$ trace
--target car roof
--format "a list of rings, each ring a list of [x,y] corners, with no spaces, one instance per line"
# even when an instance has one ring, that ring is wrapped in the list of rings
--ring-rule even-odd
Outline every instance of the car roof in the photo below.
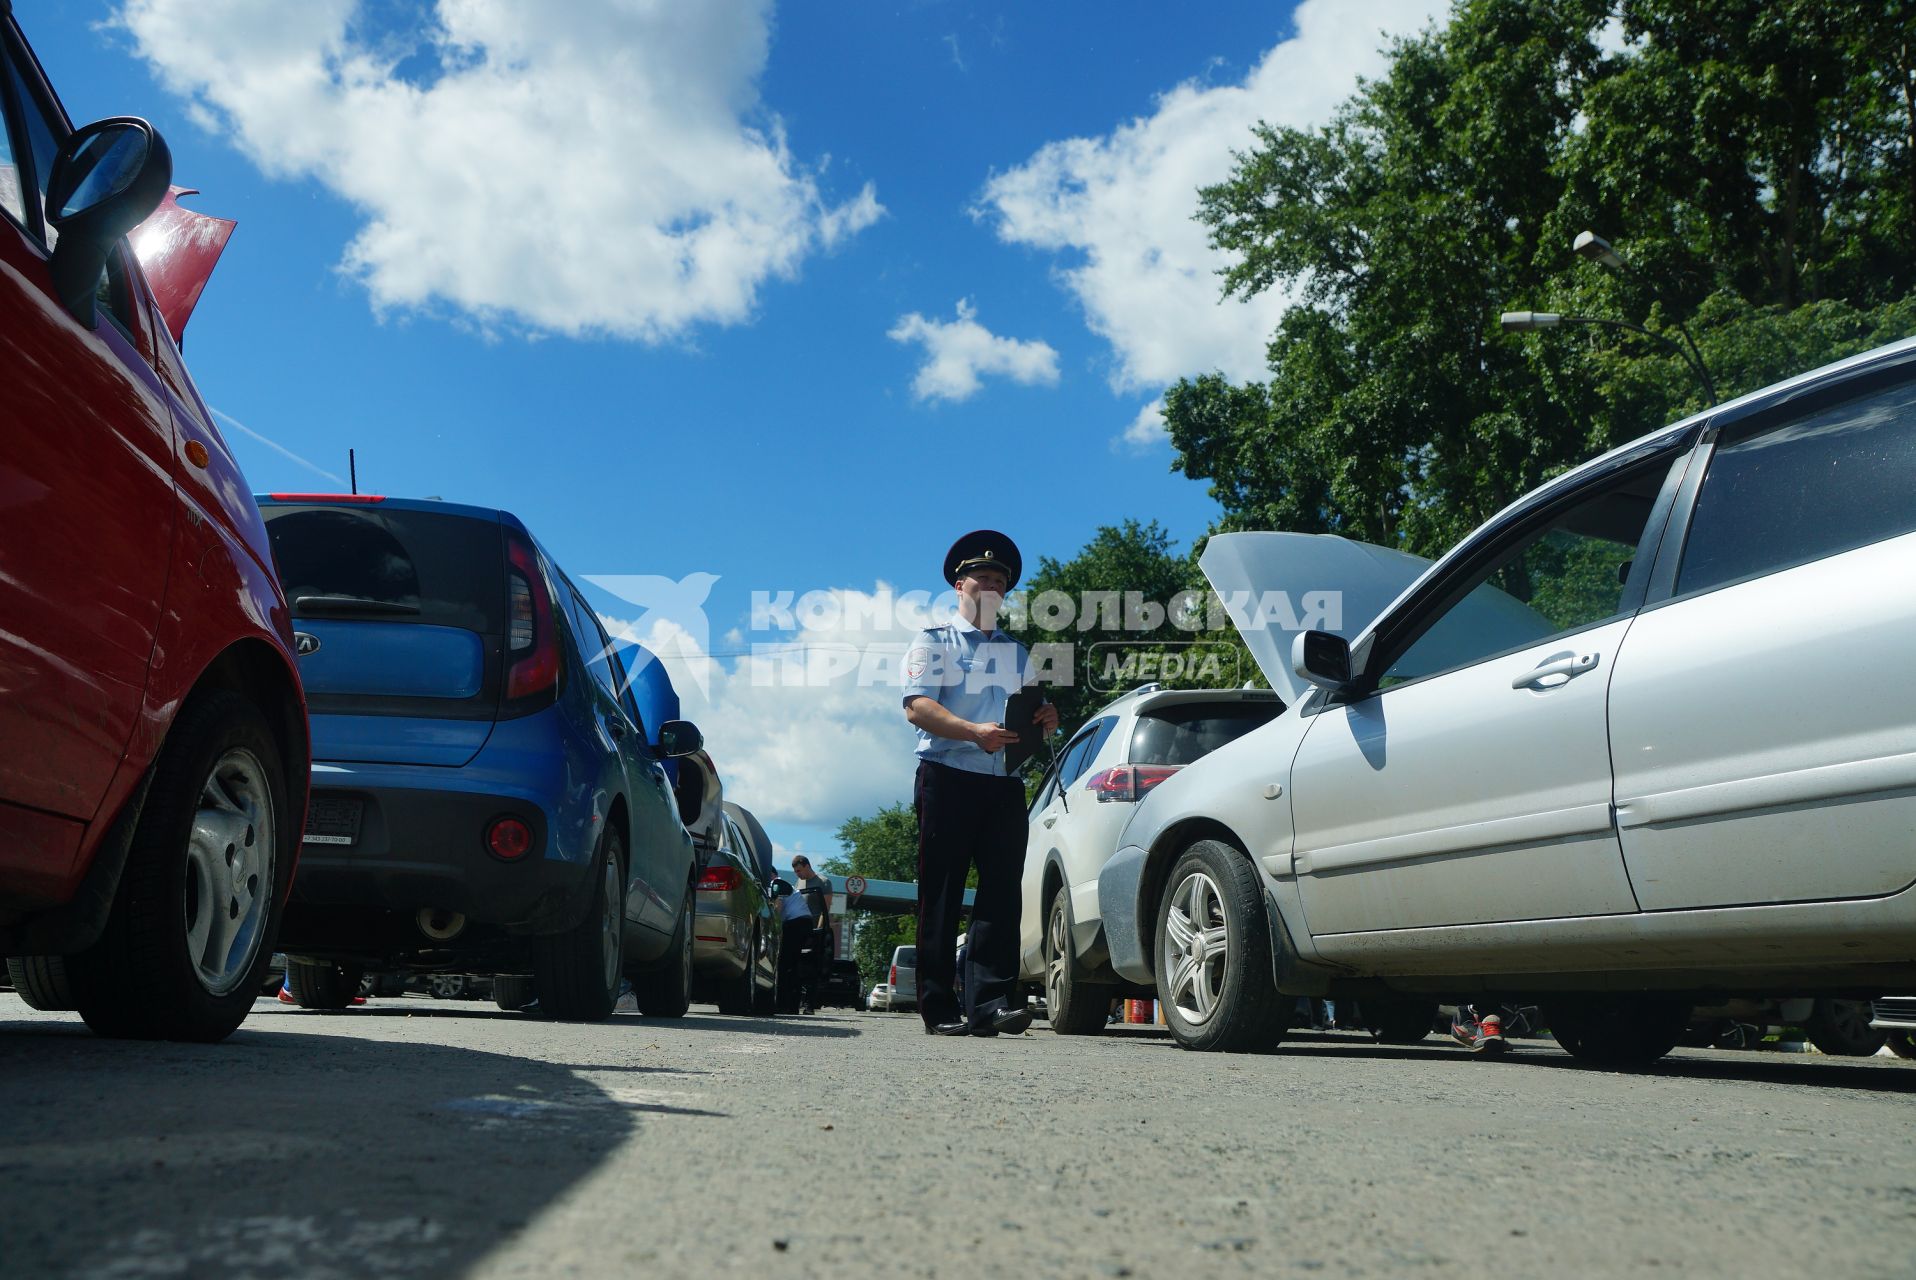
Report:
[[[1240,687],[1224,688],[1169,689],[1148,684],[1122,694],[1098,709],[1087,721],[1114,715],[1128,714],[1135,715],[1159,707],[1197,702],[1261,701],[1282,701],[1278,694],[1269,689]]]
[[[255,502],[261,507],[285,505],[335,505],[376,511],[414,511],[457,516],[504,524],[530,538],[531,533],[520,519],[509,511],[450,502],[432,498],[408,498],[379,495],[292,492],[255,494]]]

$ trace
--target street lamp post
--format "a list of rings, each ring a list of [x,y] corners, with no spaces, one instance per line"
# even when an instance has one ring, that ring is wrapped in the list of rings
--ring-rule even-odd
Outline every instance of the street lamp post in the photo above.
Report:
[[[1521,311],[1502,313],[1500,324],[1506,332],[1521,332],[1567,325],[1596,325],[1627,330],[1649,338],[1675,353],[1697,377],[1711,405],[1719,402],[1713,380],[1692,336],[1679,320],[1675,326],[1687,344],[1687,349],[1665,336],[1633,323],[1616,319],[1544,312]],[[1648,281],[1621,257],[1605,239],[1586,229],[1575,238],[1572,249],[1579,254],[1612,269],[1626,272],[1648,286]]]

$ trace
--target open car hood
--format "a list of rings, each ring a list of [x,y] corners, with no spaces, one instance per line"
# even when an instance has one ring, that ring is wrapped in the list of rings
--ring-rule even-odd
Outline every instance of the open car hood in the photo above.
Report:
[[[1287,706],[1293,706],[1310,688],[1291,668],[1292,638],[1302,630],[1328,630],[1351,642],[1433,563],[1408,553],[1334,536],[1281,532],[1246,532],[1213,535],[1200,558],[1200,568],[1222,601],[1270,685]]]
[[[679,758],[676,795],[682,823],[697,843],[704,847],[719,843],[723,813],[723,789],[719,773],[708,751],[701,750]]]
[[[742,806],[730,801],[723,801],[722,810],[737,823],[752,847],[750,852],[762,883],[769,883],[776,875],[774,864],[774,845],[769,835],[754,814]]]
[[[196,194],[196,190],[173,186],[157,209],[131,233],[130,244],[176,346],[182,342],[185,327],[236,225],[235,221],[213,217],[181,207],[177,197]]]

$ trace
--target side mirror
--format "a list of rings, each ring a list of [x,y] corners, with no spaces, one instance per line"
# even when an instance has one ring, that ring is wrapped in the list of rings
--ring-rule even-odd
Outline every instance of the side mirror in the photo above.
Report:
[[[694,754],[703,748],[704,740],[700,731],[691,721],[671,720],[661,725],[658,736],[660,754],[668,758],[676,758]]]
[[[94,298],[112,246],[150,216],[164,199],[172,178],[172,159],[163,138],[144,120],[134,117],[114,117],[89,124],[69,135],[56,152],[48,179],[45,217],[58,236],[51,261],[52,278],[61,303],[76,320],[90,328],[94,321]]]
[[[1295,673],[1310,684],[1332,690],[1344,687],[1350,680],[1350,649],[1347,640],[1330,632],[1312,630],[1299,633],[1293,641],[1292,666]]]

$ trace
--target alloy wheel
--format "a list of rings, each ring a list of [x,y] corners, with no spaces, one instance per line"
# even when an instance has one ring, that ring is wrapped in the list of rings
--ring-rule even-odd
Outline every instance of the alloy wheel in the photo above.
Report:
[[[1208,1022],[1217,1010],[1229,958],[1230,941],[1220,889],[1208,874],[1199,871],[1191,873],[1176,887],[1165,923],[1165,943],[1170,949],[1168,996],[1186,1022],[1196,1027]]]
[[[188,839],[183,895],[187,950],[199,983],[216,997],[232,992],[245,978],[259,952],[272,903],[275,874],[276,836],[271,798],[264,766],[250,750],[237,746],[221,756],[203,784]]]
[[[1045,939],[1045,980],[1047,1008],[1053,1010],[1061,1008],[1064,1002],[1063,990],[1069,961],[1069,930],[1062,892],[1055,895],[1047,925]]]
[[[615,853],[609,849],[603,867],[601,930],[602,978],[607,989],[614,989],[620,981],[622,965],[621,885],[619,863]]]

